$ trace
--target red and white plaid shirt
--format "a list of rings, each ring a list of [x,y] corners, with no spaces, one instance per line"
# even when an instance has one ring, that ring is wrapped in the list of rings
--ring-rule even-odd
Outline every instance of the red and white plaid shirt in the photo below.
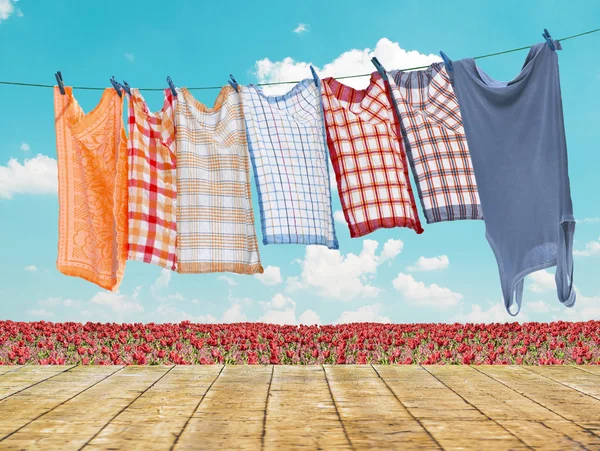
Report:
[[[176,149],[174,107],[174,98],[169,88],[165,90],[165,100],[162,110],[151,114],[145,101],[137,89],[131,89],[129,100],[129,129],[128,152],[129,174],[129,204],[128,212],[129,224],[128,259],[141,261],[158,265],[171,270],[176,270]]]
[[[370,85],[364,90],[357,90],[342,84],[331,77],[322,80],[322,94],[329,150],[336,176],[341,203],[352,237],[359,237],[370,233],[379,228],[408,227],[419,233],[423,232],[419,219],[409,179],[406,155],[402,145],[400,127],[385,82],[376,71],[371,76]]]

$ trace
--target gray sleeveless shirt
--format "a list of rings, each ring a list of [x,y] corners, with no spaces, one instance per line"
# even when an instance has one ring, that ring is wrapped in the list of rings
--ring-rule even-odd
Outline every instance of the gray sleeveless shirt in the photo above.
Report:
[[[545,42],[532,46],[520,74],[510,82],[502,82],[492,79],[478,67],[472,58],[454,62],[451,74],[463,120],[480,196],[486,230],[486,237],[495,255],[499,269],[505,307],[512,316],[518,314],[521,306],[524,277],[532,272],[557,265],[555,277],[559,301],[570,308],[575,302],[575,291],[573,287],[573,238],[575,227],[571,199],[557,54]],[[517,303],[517,310],[513,313],[510,306]],[[560,50],[560,44],[555,41],[555,47]]]

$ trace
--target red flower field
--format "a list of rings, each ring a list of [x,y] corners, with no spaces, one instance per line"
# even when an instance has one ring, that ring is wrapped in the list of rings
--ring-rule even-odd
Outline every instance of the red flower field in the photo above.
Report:
[[[537,365],[572,364],[600,364],[600,321],[577,322],[482,324],[397,324],[363,323],[317,326],[282,326],[258,323],[216,324],[197,324],[186,322],[175,324],[129,324],[24,322],[0,321],[0,365],[23,364],[65,364],[102,365],[217,364],[388,364],[514,364]]]

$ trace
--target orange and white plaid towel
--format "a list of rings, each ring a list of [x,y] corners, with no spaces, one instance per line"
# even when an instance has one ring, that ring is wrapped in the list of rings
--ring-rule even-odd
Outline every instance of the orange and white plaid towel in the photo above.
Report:
[[[158,265],[175,271],[176,267],[176,149],[174,113],[174,98],[170,90],[166,88],[163,108],[158,113],[151,113],[144,99],[137,89],[131,89],[129,100],[129,135],[128,148],[129,170],[129,225],[128,258]]]
[[[186,88],[179,90],[176,112],[177,142],[177,219],[178,241],[177,248],[178,272],[183,273],[231,272],[245,274],[262,273],[254,222],[250,187],[249,158],[241,99],[241,95],[228,85],[221,90],[212,110],[193,98]]]
[[[59,180],[59,246],[57,262],[57,269],[65,275],[80,277],[108,290],[116,291],[124,274],[127,251],[127,169],[126,138],[122,115],[122,100],[113,88],[105,90],[97,107],[86,115],[74,97],[70,87],[66,87],[64,96],[56,86],[54,91],[56,136]]]

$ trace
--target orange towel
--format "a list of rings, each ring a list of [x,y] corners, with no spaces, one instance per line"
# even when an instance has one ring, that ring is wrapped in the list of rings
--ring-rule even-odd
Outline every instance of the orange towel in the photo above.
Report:
[[[73,96],[72,88],[65,87],[66,94],[62,95],[56,86],[54,91],[59,183],[59,246],[57,262],[57,269],[65,275],[80,277],[111,291],[117,289],[123,277],[127,252],[127,140],[122,117],[123,111],[122,100],[113,88],[105,90],[98,105],[86,115]]]

